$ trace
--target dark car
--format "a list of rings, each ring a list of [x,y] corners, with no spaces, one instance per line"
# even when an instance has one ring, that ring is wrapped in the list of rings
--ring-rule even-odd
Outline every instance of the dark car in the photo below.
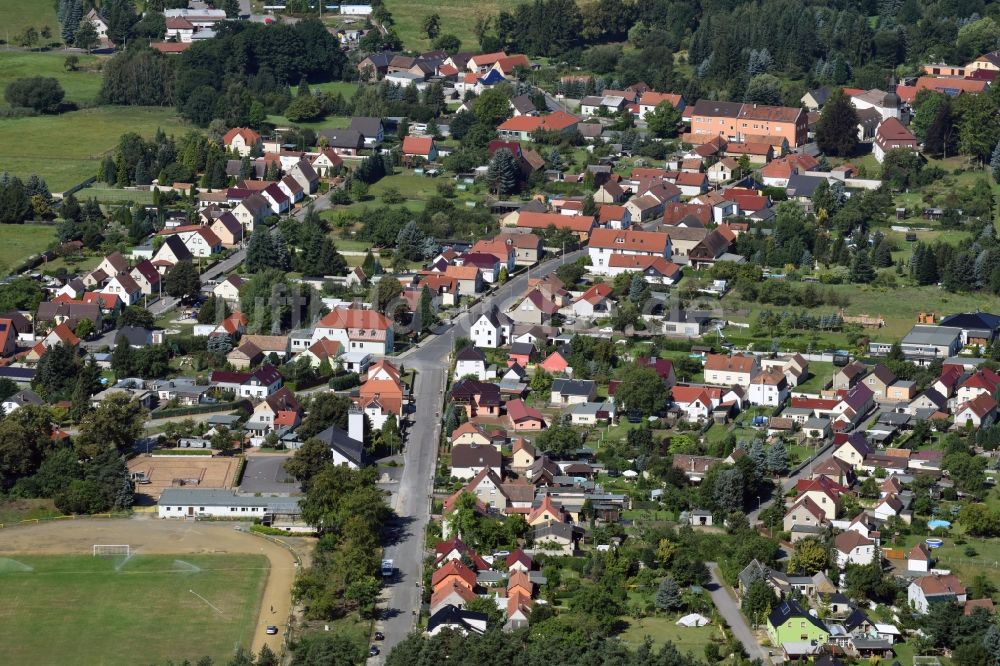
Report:
[[[376,645],[375,647],[374,645],[370,647],[369,652],[369,656],[376,656],[380,654],[380,650]]]
[[[374,640],[381,641],[385,639],[385,636],[383,632],[377,631],[374,634]]]

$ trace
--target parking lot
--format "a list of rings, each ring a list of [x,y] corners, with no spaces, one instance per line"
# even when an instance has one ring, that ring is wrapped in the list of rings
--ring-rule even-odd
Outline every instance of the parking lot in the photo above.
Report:
[[[286,454],[252,454],[247,456],[247,460],[239,492],[249,494],[261,493],[266,494],[292,494],[300,492],[300,485],[286,473],[283,467],[284,463],[290,456]]]

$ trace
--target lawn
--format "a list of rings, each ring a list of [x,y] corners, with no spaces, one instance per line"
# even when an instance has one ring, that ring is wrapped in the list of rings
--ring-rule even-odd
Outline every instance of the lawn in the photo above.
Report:
[[[179,136],[192,127],[180,118],[172,108],[148,107],[97,107],[58,115],[0,119],[0,168],[24,178],[34,173],[44,177],[53,192],[60,192],[79,183],[95,173],[100,159],[117,145],[121,135],[126,132],[136,132],[150,139],[158,127],[168,134]]]
[[[799,385],[794,388],[795,392],[819,393],[827,383],[831,382],[832,377],[836,370],[832,362],[809,361],[809,378]]]
[[[79,62],[77,71],[67,71],[64,65],[67,55],[61,52],[38,52],[6,51],[0,53],[0,89],[5,89],[8,84],[19,77],[40,76],[56,78],[66,93],[65,100],[83,107],[93,105],[100,89],[102,78],[96,67],[101,58],[78,54]],[[5,99],[0,98],[0,108],[10,107]],[[1,7],[4,0],[0,0]]]
[[[141,191],[135,190],[128,190],[119,188],[99,187],[91,186],[78,191],[75,195],[77,199],[81,201],[92,198],[100,202],[105,202],[114,203],[127,201],[140,204],[153,204],[153,192],[146,190]]]
[[[657,616],[638,619],[628,619],[628,628],[618,636],[621,640],[632,647],[641,646],[647,636],[653,641],[653,645],[657,648],[670,640],[683,653],[691,652],[699,657],[703,654],[704,647],[714,638],[721,639],[719,629],[713,625],[698,627],[680,627],[675,624],[677,617],[668,617]]]
[[[283,116],[277,115],[269,115],[266,121],[280,128],[282,127],[286,128],[292,126],[305,129],[312,129],[317,132],[326,129],[338,129],[350,127],[351,118],[344,116],[332,116],[320,121],[310,122],[292,122]]]
[[[56,4],[50,0],[0,0],[0,14],[3,18],[3,31],[0,36],[6,43],[14,43],[15,37],[28,27],[34,27],[40,31],[43,27],[48,26],[52,33],[52,38],[48,41],[61,42],[60,34],[60,27],[56,13]]]
[[[357,83],[338,81],[334,81],[324,83],[310,84],[310,90],[313,92],[323,92],[334,95],[341,94],[346,100],[350,101],[359,88]]]
[[[230,659],[235,645],[250,646],[267,568],[267,559],[259,555],[210,555],[107,557],[87,556],[20,556],[16,559],[0,558],[0,632],[4,637],[4,662],[12,664],[40,664],[71,663],[79,665],[121,663],[125,660],[138,663],[193,662],[208,654],[217,664]]]
[[[56,236],[56,227],[51,225],[23,224],[25,225],[0,225],[0,274],[6,274],[30,256],[37,254],[46,249]]]
[[[959,545],[955,543],[962,529],[953,525],[950,536],[942,536],[944,543],[940,548],[931,550],[935,568],[952,570],[968,587],[977,574],[983,573],[994,585],[1000,585],[1000,540],[992,540],[963,536],[967,543]],[[910,535],[905,538],[905,547],[907,551],[919,542],[928,537],[924,535]],[[967,555],[965,551],[970,547],[975,550],[975,555]],[[885,547],[898,547],[892,544],[885,544]],[[950,519],[947,515],[943,519]]]
[[[430,50],[431,42],[423,33],[422,22],[426,16],[437,12],[440,18],[440,34],[455,34],[461,41],[463,51],[478,52],[478,43],[473,33],[473,29],[477,18],[495,16],[501,10],[511,10],[518,4],[518,0],[479,0],[473,6],[466,0],[388,0],[385,5],[395,20],[395,28],[407,49],[418,51]]]

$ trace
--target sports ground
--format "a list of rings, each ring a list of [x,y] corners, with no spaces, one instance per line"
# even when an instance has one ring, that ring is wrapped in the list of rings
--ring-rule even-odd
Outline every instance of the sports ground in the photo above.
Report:
[[[206,654],[217,663],[226,663],[238,644],[257,650],[266,643],[279,654],[290,611],[290,590],[296,568],[292,553],[275,543],[234,529],[233,524],[135,519],[127,520],[78,520],[0,530],[0,633],[4,638],[2,663],[19,664],[70,663],[84,665],[178,663],[188,658],[193,663]],[[129,544],[131,555],[92,556],[93,544]],[[279,626],[279,635],[268,636],[264,629],[271,624]]]

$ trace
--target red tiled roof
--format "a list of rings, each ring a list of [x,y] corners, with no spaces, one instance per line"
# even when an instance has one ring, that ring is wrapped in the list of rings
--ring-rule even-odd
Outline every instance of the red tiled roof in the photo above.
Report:
[[[577,117],[562,111],[543,116],[516,116],[504,121],[497,129],[503,131],[521,132],[548,131],[562,131],[575,125],[580,121]]]

